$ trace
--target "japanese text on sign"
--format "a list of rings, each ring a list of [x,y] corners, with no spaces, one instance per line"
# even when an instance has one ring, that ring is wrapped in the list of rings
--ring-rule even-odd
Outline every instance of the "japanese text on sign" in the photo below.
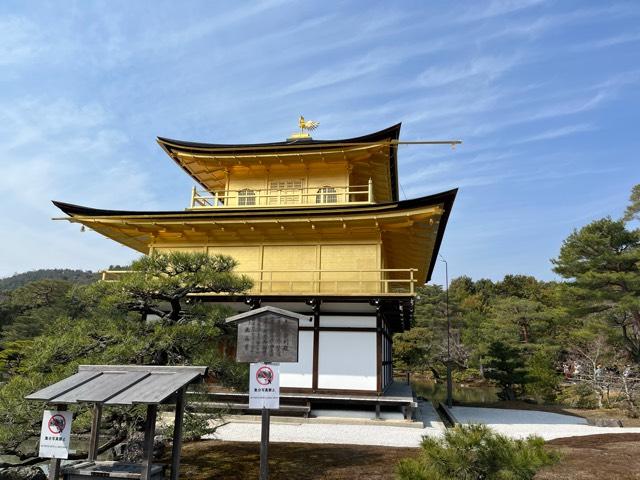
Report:
[[[236,358],[238,362],[298,362],[298,320],[267,313],[255,318],[244,320],[238,322],[238,337]]]
[[[57,411],[45,410],[43,416],[41,431],[39,456],[43,458],[52,458],[67,459],[69,454],[69,448],[72,418],[72,412],[66,411]]]

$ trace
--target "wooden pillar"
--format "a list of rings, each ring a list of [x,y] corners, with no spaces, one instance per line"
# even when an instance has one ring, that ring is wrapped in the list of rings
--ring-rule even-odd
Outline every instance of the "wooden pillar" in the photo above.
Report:
[[[88,460],[95,461],[97,457],[97,452],[99,444],[99,437],[100,425],[102,414],[103,405],[101,403],[97,403],[93,405],[92,416],[92,423],[90,437],[90,442],[89,449]]]
[[[174,420],[172,452],[171,469],[171,473],[170,480],[179,480],[179,473],[181,453],[182,441],[184,412],[185,406],[186,387],[183,387],[178,391],[176,399],[175,416]]]
[[[319,367],[319,350],[320,328],[320,300],[315,298],[315,302],[313,305],[314,327],[313,334],[313,346],[312,369],[312,391],[314,392],[318,390]]]
[[[151,480],[151,472],[153,461],[153,449],[155,433],[155,426],[157,415],[157,405],[153,404],[147,405],[147,414],[145,424],[143,451],[143,459],[142,463],[143,467],[142,471],[141,480]]]
[[[382,313],[378,305],[376,312],[376,374],[377,380],[376,385],[378,394],[381,394],[383,390],[382,371],[382,364],[383,360],[382,349],[382,334],[383,336],[382,329],[383,329],[382,322]]]

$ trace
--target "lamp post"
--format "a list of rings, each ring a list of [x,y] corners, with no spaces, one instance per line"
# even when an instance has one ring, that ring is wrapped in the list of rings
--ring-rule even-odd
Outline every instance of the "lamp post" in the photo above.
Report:
[[[446,260],[440,255],[440,259],[445,265],[446,300],[446,306],[447,332],[447,356],[446,360],[447,380],[447,395],[446,402],[448,407],[452,407],[452,380],[451,357],[451,322],[449,312],[449,297],[448,264]]]

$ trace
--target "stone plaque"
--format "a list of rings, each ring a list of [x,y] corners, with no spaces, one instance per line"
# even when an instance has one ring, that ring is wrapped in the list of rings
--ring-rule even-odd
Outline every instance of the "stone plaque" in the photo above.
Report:
[[[237,321],[238,329],[238,335],[236,359],[239,362],[247,362],[251,363],[264,362],[284,363],[289,362],[298,362],[298,318],[293,318],[269,311],[264,311]]]

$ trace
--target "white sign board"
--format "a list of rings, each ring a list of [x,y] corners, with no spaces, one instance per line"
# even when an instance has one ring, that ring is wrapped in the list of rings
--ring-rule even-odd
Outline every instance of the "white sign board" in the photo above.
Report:
[[[69,449],[72,418],[72,412],[68,411],[59,411],[45,410],[43,416],[41,431],[39,456],[43,458],[52,458],[67,459],[69,454]]]
[[[280,377],[279,364],[269,363],[250,363],[249,408],[254,409],[279,409],[280,387]]]

